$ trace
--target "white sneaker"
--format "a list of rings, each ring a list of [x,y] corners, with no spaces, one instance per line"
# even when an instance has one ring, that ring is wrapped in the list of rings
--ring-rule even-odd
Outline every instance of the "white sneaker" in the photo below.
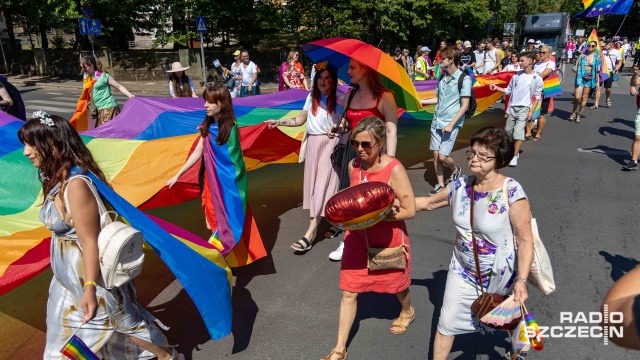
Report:
[[[339,247],[334,251],[329,254],[329,258],[332,260],[337,261],[341,261],[343,252],[344,245],[344,241],[340,241]]]
[[[515,155],[511,161],[508,166],[511,167],[516,167],[518,163],[519,155],[518,153],[517,155]]]

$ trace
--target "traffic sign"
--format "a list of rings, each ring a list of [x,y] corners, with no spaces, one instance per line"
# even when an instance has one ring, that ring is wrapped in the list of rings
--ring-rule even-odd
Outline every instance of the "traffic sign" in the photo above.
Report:
[[[92,19],[80,18],[79,23],[80,35],[89,35],[98,36],[102,35],[100,21],[96,19]]]
[[[202,16],[196,16],[196,31],[199,33],[207,33],[207,22],[206,17]]]
[[[82,14],[87,18],[91,18],[93,16],[93,12],[89,4],[84,4],[81,9]]]

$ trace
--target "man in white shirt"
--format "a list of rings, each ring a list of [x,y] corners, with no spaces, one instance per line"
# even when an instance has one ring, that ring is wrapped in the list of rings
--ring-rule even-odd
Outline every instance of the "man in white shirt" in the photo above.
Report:
[[[550,60],[551,52],[551,47],[544,45],[540,47],[539,52],[540,61],[534,65],[534,72],[539,75],[543,80],[555,73],[556,67],[556,61]],[[532,139],[536,141],[540,140],[543,129],[546,123],[546,115],[548,112],[550,105],[551,98],[544,98],[544,93],[543,96],[540,114],[538,121],[536,136]],[[528,122],[526,130],[525,140],[531,139],[532,135],[533,122]]]
[[[507,122],[505,127],[506,131],[513,136],[515,155],[509,165],[511,167],[515,167],[518,163],[521,146],[525,138],[525,129],[527,121],[532,121],[534,113],[542,93],[543,87],[543,79],[533,71],[533,64],[536,54],[530,51],[525,51],[519,55],[520,66],[524,69],[513,76],[506,88],[501,88],[494,84],[489,85],[490,90],[499,91],[511,96],[509,104]]]
[[[242,62],[240,68],[242,75],[242,81],[240,93],[240,97],[255,95],[259,95],[260,93],[258,81],[258,72],[256,64],[249,60],[249,52],[244,49],[241,52],[241,58]]]
[[[475,64],[475,70],[478,75],[480,75],[484,74],[484,62],[485,50],[484,52],[485,45],[482,41],[477,44],[477,50],[474,51],[476,63]]]
[[[608,79],[601,83],[601,88],[603,84],[605,89],[606,101],[606,106],[607,108],[611,107],[611,90],[613,79],[614,74],[617,74],[622,64],[622,58],[620,54],[620,51],[613,46],[613,42],[609,41],[606,45],[606,47],[603,51],[603,59],[606,63],[609,71],[609,75]],[[590,108],[592,109],[597,109],[599,105],[600,93],[597,89],[595,100],[595,105]]]

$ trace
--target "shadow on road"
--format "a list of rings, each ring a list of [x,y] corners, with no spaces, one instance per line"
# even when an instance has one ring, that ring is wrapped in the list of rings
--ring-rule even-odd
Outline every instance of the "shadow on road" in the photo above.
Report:
[[[461,351],[463,353],[454,359],[459,360],[476,360],[478,355],[486,355],[490,359],[501,359],[505,350],[501,354],[496,348],[510,349],[510,343],[508,339],[508,332],[497,331],[493,334],[489,334],[483,335],[479,333],[475,333],[460,335],[456,336],[451,351],[452,353]],[[433,278],[423,279],[412,279],[412,285],[424,286],[428,288],[429,300],[434,305],[434,315],[432,318],[430,333],[428,358],[432,359],[434,350],[433,346],[443,300],[448,272],[447,270],[440,270],[433,273]]]
[[[625,160],[629,158],[629,154],[628,150],[624,150],[613,148],[603,145],[597,145],[599,146],[588,148],[583,148],[583,150],[588,151],[596,153],[601,153],[606,155],[612,160],[616,162],[621,165],[627,165]]]
[[[618,136],[629,139],[629,140],[633,140],[635,133],[636,132],[622,129],[620,129],[608,126],[601,126],[598,131],[601,135],[606,136],[609,134],[612,135]],[[630,120],[629,123],[633,123]]]
[[[635,122],[631,120],[629,120],[618,118],[614,118],[613,120],[608,122],[613,124],[618,123],[625,125],[633,129],[635,128]]]
[[[640,264],[640,261],[635,259],[626,257],[619,255],[613,255],[605,251],[600,251],[599,254],[603,256],[605,260],[611,264],[611,277],[614,282],[618,280],[626,273],[634,268]]]

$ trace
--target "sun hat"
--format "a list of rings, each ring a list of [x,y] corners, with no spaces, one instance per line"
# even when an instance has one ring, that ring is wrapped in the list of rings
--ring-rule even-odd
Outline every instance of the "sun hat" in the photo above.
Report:
[[[233,56],[237,56],[241,54],[241,51],[240,50],[236,50],[233,54]]]
[[[464,48],[471,48],[472,46],[470,41],[465,41],[464,44]]]
[[[183,67],[181,63],[179,62],[175,62],[171,64],[171,70],[167,70],[166,72],[173,72],[184,71],[190,68],[188,67]]]

